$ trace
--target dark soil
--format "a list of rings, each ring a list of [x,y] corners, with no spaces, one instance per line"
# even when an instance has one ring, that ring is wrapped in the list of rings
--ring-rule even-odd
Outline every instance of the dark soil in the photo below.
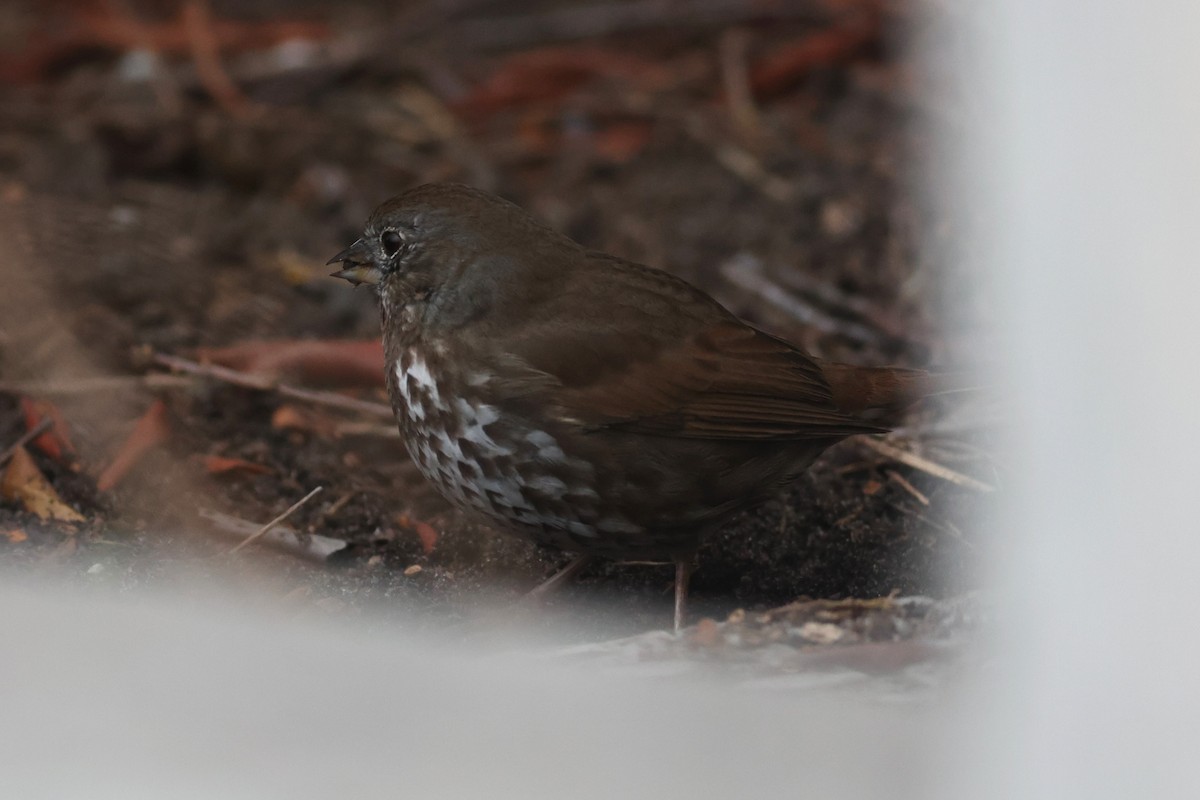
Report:
[[[88,519],[77,526],[38,520],[14,500],[0,500],[0,563],[127,587],[170,586],[183,572],[211,585],[241,589],[338,614],[381,605],[439,625],[515,599],[566,560],[452,511],[421,481],[396,435],[351,414],[320,412],[323,419],[363,425],[340,434],[278,429],[271,422],[284,397],[203,380],[150,391],[133,380],[148,370],[147,354],[265,339],[370,338],[379,332],[372,296],[326,277],[325,259],[351,241],[374,204],[416,183],[460,180],[499,192],[588,246],[671,270],[710,292],[744,318],[832,359],[962,369],[976,359],[976,341],[938,325],[938,307],[978,307],[933,261],[930,232],[943,228],[907,181],[921,157],[928,91],[892,50],[888,26],[905,24],[902,7],[878,22],[868,5],[823,3],[773,16],[715,2],[683,20],[625,26],[608,35],[574,34],[564,4],[413,3],[394,13],[379,5],[260,2],[212,4],[214,16],[247,21],[329,21],[333,37],[285,70],[269,45],[227,47],[221,63],[256,112],[246,117],[212,98],[188,53],[164,51],[150,81],[136,79],[149,56],[109,44],[79,45],[29,68],[33,43],[80,24],[84,3],[9,3],[4,9],[0,96],[0,233],[7,254],[0,268],[0,449],[24,434],[20,394],[53,400],[69,424],[80,455],[75,469],[34,449],[35,460],[64,499]],[[803,596],[825,598],[958,594],[970,588],[983,494],[885,459],[853,439],[832,449],[786,495],[734,521],[704,546],[692,586],[697,615],[782,605]],[[609,564],[589,569],[546,613],[582,613],[581,600],[603,599],[622,621],[613,630],[660,626],[669,619],[671,567]],[[231,544],[198,519],[205,508],[264,523],[319,484],[325,491],[288,520],[295,529],[345,540],[350,546],[324,565],[254,547],[234,557],[219,556]],[[962,398],[943,398],[914,410],[907,446],[953,469],[996,482],[979,424],[963,424]],[[94,479],[156,396],[166,401],[171,432],[112,492],[97,492]],[[874,33],[771,82],[763,71],[800,44],[857,25]],[[761,264],[761,280],[795,302],[792,313],[722,271],[737,259]],[[209,474],[198,457],[215,454],[264,466],[265,473]],[[738,63],[760,77],[751,107],[732,100]],[[124,3],[144,20],[170,21],[172,3]],[[84,379],[130,375],[125,385],[82,390]],[[438,544],[424,553],[415,520],[434,526]]]

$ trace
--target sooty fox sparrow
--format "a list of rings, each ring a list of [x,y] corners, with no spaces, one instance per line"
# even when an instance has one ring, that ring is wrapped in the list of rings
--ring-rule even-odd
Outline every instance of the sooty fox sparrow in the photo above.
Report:
[[[795,478],[827,447],[847,436],[886,430],[872,413],[901,408],[924,394],[927,374],[911,370],[860,367],[817,360],[786,341],[753,329],[693,285],[659,270],[585,249],[504,200],[465,186],[437,184],[418,187],[383,203],[372,214],[360,239],[329,261],[343,263],[337,277],[378,286],[390,399],[409,453],[421,471],[452,504],[482,512],[508,529],[539,542],[581,554],[559,577],[572,574],[593,556],[624,559],[661,559],[676,562],[676,628],[681,623],[691,562],[704,534],[735,512],[768,498]]]

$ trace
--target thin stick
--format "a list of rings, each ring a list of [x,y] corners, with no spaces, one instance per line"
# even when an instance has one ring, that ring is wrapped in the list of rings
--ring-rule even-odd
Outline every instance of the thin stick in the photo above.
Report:
[[[232,555],[259,539],[273,528],[292,514],[314,496],[323,490],[323,486],[318,486],[278,516],[263,526],[256,532],[229,550],[225,555]]]
[[[130,389],[158,389],[181,388],[192,384],[192,379],[186,376],[158,374],[146,375],[119,375],[48,381],[28,381],[0,382],[0,392],[34,395],[67,396],[104,391],[116,391]]]
[[[718,43],[719,59],[722,81],[732,118],[744,134],[757,135],[760,129],[760,115],[751,89],[747,64],[747,55],[750,44],[750,35],[745,28],[731,28],[721,35]]]
[[[263,544],[274,546],[281,550],[318,562],[325,562],[332,556],[346,549],[349,545],[343,540],[316,534],[305,534],[284,525],[278,525],[263,536]],[[240,540],[257,532],[260,526],[256,523],[211,510],[201,509],[198,515],[211,524],[215,532],[227,536],[236,537]]]
[[[23,447],[39,436],[53,425],[53,420],[49,415],[41,419],[35,426],[20,437],[10,446],[0,454],[0,466],[6,463],[13,455],[17,450]]]
[[[384,404],[350,398],[336,393],[305,389],[275,382],[269,379],[214,364],[206,364],[156,352],[152,358],[155,363],[180,372],[212,378],[235,385],[262,391],[273,391],[279,394],[315,404],[379,416],[390,419],[394,416],[391,407]]]
[[[866,325],[856,322],[840,319],[824,311],[777,283],[766,274],[762,263],[756,258],[743,254],[734,258],[720,266],[719,270],[725,279],[745,290],[751,292],[801,323],[826,333],[831,333],[856,341],[871,344],[880,342],[881,336]]]
[[[929,474],[964,487],[984,492],[993,492],[995,487],[903,449],[879,440],[863,437],[859,440],[869,447],[882,455]]]
[[[782,178],[769,172],[757,157],[747,150],[727,141],[722,141],[708,131],[702,119],[697,115],[691,115],[684,118],[684,131],[699,143],[709,148],[716,162],[736,176],[760,191],[771,200],[785,204],[790,202],[796,194],[795,186]]]
[[[921,523],[952,537],[968,548],[975,549],[975,545],[966,539],[961,530],[948,521],[939,522],[927,516],[918,513],[914,513],[909,509],[897,504],[888,502],[888,506],[903,514],[913,514],[914,518]]]
[[[924,506],[930,506],[930,501],[928,497],[917,489],[905,478],[899,472],[889,469],[885,471],[889,478],[896,482]]]
[[[970,549],[975,549],[975,545],[966,539],[961,530],[948,521],[938,522],[929,517],[918,514],[915,518],[925,524],[949,535],[957,540]]]
[[[580,555],[575,557],[564,567],[555,573],[549,578],[532,589],[523,597],[523,601],[539,601],[548,595],[555,592],[568,583],[594,560],[592,556]]]

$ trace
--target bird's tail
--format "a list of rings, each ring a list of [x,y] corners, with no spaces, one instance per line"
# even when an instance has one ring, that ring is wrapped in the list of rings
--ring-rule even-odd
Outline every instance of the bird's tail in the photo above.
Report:
[[[965,373],[932,373],[921,370],[892,367],[867,367],[831,362],[820,362],[820,368],[831,389],[835,404],[845,412],[887,419],[889,414],[897,413],[925,397],[975,390],[979,385],[975,377]]]

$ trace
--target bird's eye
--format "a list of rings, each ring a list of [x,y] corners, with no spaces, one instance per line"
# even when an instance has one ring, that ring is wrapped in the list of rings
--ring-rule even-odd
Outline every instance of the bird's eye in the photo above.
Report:
[[[395,255],[403,245],[403,239],[397,232],[389,230],[384,232],[381,237],[382,246],[385,252],[389,257]]]

